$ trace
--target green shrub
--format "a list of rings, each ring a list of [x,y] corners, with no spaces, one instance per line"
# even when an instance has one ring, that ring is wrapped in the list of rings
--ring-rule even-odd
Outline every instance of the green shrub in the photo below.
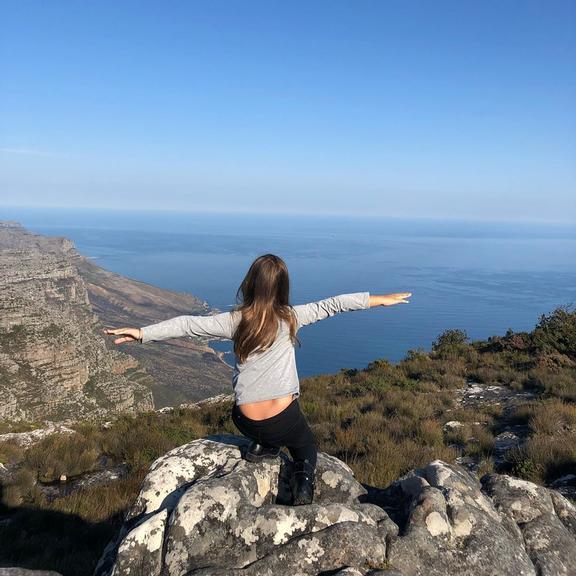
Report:
[[[435,339],[432,344],[432,350],[434,354],[440,357],[457,356],[461,354],[466,350],[468,338],[467,334],[464,330],[456,329],[447,329]]]
[[[532,342],[535,348],[544,352],[553,350],[576,360],[576,310],[571,309],[573,306],[560,306],[548,315],[544,314],[541,316],[537,325],[531,334]]]

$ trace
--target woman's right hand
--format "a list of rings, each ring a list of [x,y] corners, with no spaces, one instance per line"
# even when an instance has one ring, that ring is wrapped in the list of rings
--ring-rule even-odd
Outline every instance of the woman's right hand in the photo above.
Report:
[[[114,340],[114,344],[120,344],[125,342],[138,341],[142,341],[142,332],[140,328],[119,328],[115,329],[106,329],[103,331],[107,334],[117,335],[121,337]]]
[[[406,292],[404,293],[395,293],[383,295],[370,295],[370,307],[377,306],[389,306],[401,303],[408,303],[410,302],[406,299],[413,294],[410,292]]]

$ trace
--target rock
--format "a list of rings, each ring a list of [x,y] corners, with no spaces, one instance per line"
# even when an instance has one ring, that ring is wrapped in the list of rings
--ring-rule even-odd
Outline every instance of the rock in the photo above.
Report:
[[[443,431],[446,432],[451,432],[465,425],[462,422],[453,420],[445,423],[443,427]]]
[[[219,394],[196,402],[190,403],[182,403],[177,406],[168,406],[155,410],[156,413],[165,414],[173,413],[175,409],[199,410],[212,405],[228,402],[232,402],[234,399],[234,394]]]
[[[367,492],[355,479],[350,468],[336,458],[319,453],[315,501],[312,505],[295,507],[290,505],[289,482],[291,463],[287,456],[253,465],[242,458],[242,452],[248,448],[249,440],[233,436],[215,436],[194,441],[169,452],[153,463],[117,541],[107,548],[94,574],[120,576],[132,573],[140,566],[150,576],[157,574],[232,574],[236,571],[248,574],[311,574],[348,566],[368,569],[385,561],[387,533],[397,533],[397,527],[381,508],[371,503],[358,501]]]
[[[363,572],[355,568],[347,567],[337,572],[335,576],[403,576],[399,571],[395,570],[387,570],[389,569],[382,570],[378,569],[372,570],[367,571],[369,572]]]
[[[0,383],[0,418],[13,421],[47,419],[59,421],[72,417],[77,420],[125,411],[153,410],[152,379],[131,356],[109,347],[89,298],[87,286],[78,269],[79,255],[71,241],[65,238],[32,234],[14,222],[0,222]]]
[[[297,576],[328,573],[336,567],[351,564],[370,566],[374,563],[383,563],[385,559],[385,547],[383,542],[379,540],[375,529],[353,522],[342,522],[290,541],[243,569],[224,569],[202,568],[188,572],[186,576],[234,576],[276,576],[282,574]],[[361,574],[367,573],[365,569],[356,571]]]
[[[459,465],[450,465],[440,460],[434,460],[424,467],[413,470],[393,483],[383,491],[382,502],[392,501],[399,509],[395,518],[401,526],[399,537],[391,540],[387,560],[405,576],[489,576],[537,576],[530,558],[523,547],[522,538],[518,531],[514,532],[501,517],[488,496],[482,492],[480,483],[475,475]],[[496,565],[499,572],[493,571]]]
[[[516,390],[504,385],[493,385],[469,381],[466,387],[456,389],[456,406],[473,407],[479,404],[488,405],[495,405],[502,404],[508,406],[520,402],[533,399],[539,395],[536,392],[527,390]]]
[[[534,565],[539,576],[574,576],[576,572],[576,507],[559,493],[533,483],[506,475],[487,474],[482,478],[483,488],[491,497],[500,514],[509,518],[510,523],[514,523],[524,542],[524,546]]]
[[[575,484],[576,482],[576,474],[567,474],[554,480],[551,485],[553,487],[557,487],[567,485]]]
[[[336,576],[363,576],[363,572],[355,568],[349,567],[348,567],[341,570],[336,573]]]
[[[24,448],[28,448],[47,437],[54,434],[74,434],[76,431],[62,424],[58,424],[50,421],[44,421],[44,428],[38,428],[28,432],[10,433],[0,434],[0,442],[10,441]]]
[[[549,487],[556,490],[571,501],[572,503],[576,503],[576,474],[568,474],[554,480]]]
[[[495,464],[501,464],[505,459],[505,454],[513,448],[519,447],[522,441],[522,440],[517,434],[510,430],[507,430],[498,434],[494,438],[494,458]]]
[[[477,472],[480,466],[478,458],[474,456],[460,456],[455,458],[455,463],[459,464],[472,472]]]
[[[129,574],[131,570],[139,565],[146,566],[147,574],[160,574],[162,566],[162,550],[163,538],[168,512],[166,508],[145,520],[133,529],[122,541],[119,548],[114,574]]]
[[[315,502],[306,506],[291,507],[288,484],[292,463],[284,453],[279,459],[253,464],[242,459],[250,441],[236,436],[210,436],[176,448],[154,462],[116,540],[108,545],[93,576],[124,576],[144,573],[148,576],[254,576],[339,574],[343,576],[576,576],[576,511],[573,505],[557,491],[503,475],[487,473],[482,480],[462,466],[437,460],[409,472],[384,489],[359,485],[348,465],[324,453],[319,453]]]

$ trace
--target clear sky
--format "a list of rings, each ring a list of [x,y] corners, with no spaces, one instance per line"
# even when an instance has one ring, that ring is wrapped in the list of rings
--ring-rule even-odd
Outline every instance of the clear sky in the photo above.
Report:
[[[576,221],[576,2],[572,0],[434,0],[219,1],[20,0],[1,2],[0,149],[0,204],[10,205],[205,210],[363,214],[414,217]]]

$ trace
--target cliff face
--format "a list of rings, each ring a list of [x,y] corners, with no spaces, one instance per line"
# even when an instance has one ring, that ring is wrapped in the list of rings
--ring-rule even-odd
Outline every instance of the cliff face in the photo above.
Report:
[[[80,257],[69,239],[31,234],[16,223],[0,222],[0,398],[0,419],[79,419],[123,410],[134,411],[154,408],[151,390],[152,378],[138,366],[138,362],[130,356],[108,347],[100,323],[91,306],[86,285],[79,273],[76,265]]]

